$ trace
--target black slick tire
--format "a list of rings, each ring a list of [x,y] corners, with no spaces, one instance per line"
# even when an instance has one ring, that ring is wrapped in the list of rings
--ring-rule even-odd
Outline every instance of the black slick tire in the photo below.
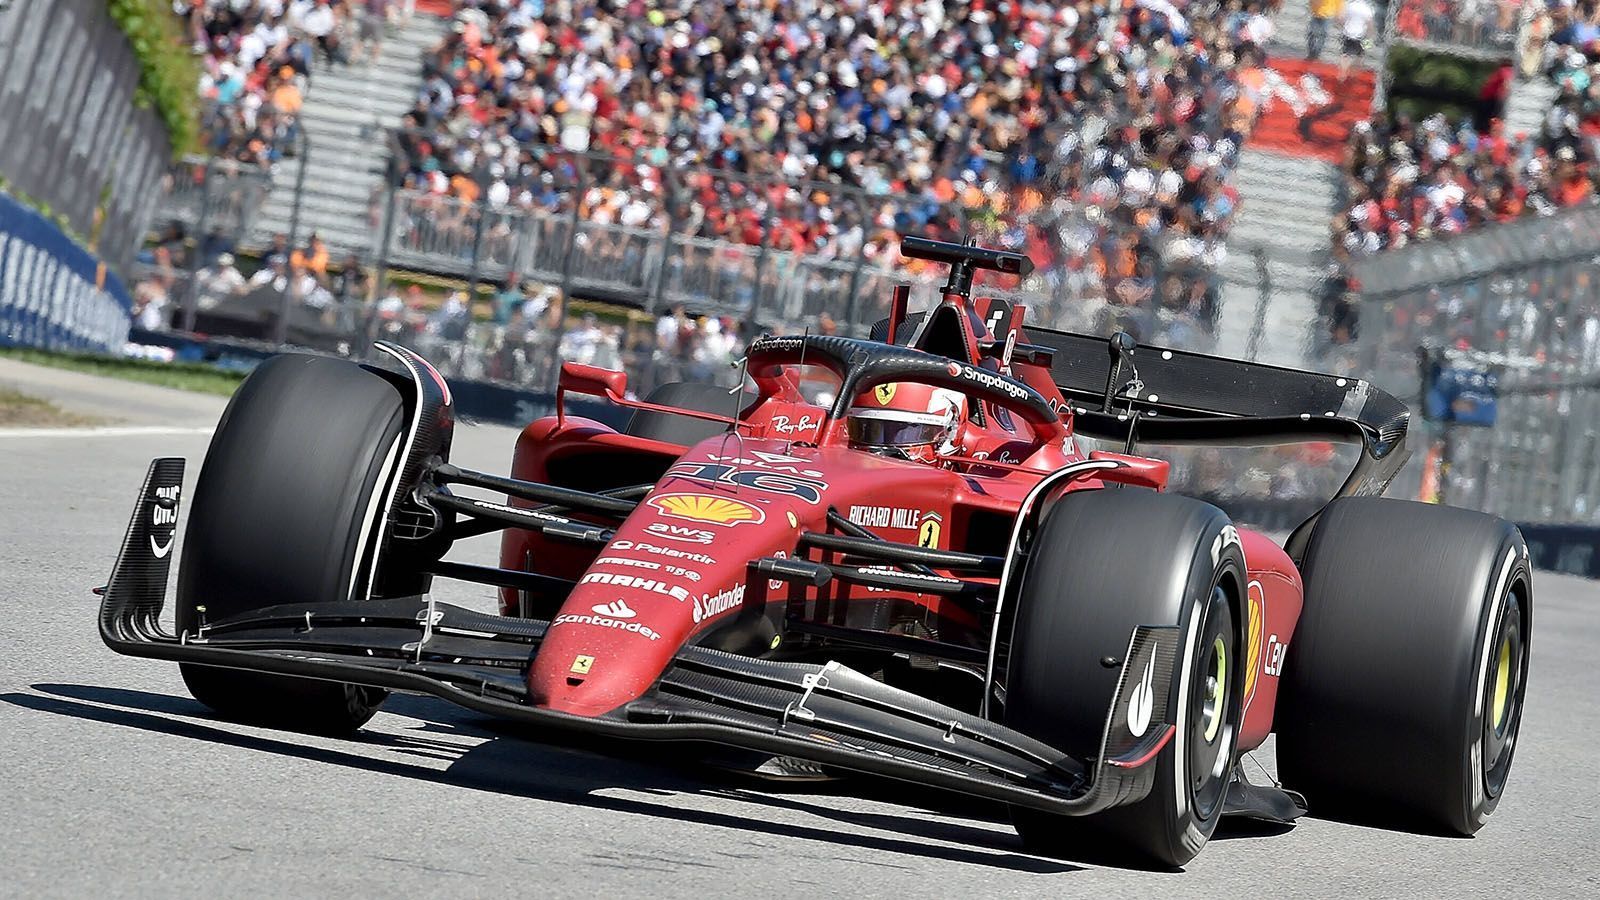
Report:
[[[1181,649],[1168,712],[1178,731],[1157,758],[1155,784],[1145,799],[1087,817],[1065,817],[1013,807],[1012,820],[1028,849],[1043,854],[1149,867],[1182,867],[1203,847],[1220,821],[1228,776],[1237,754],[1243,660],[1239,610],[1246,575],[1241,546],[1224,512],[1194,499],[1124,488],[1068,494],[1047,511],[1035,537],[1017,601],[1006,668],[1005,724],[1084,760],[1095,758],[1119,671],[1102,661],[1122,659],[1136,625],[1179,625]]]
[[[377,540],[385,489],[400,461],[405,406],[397,389],[382,377],[347,362],[314,356],[284,355],[266,361],[247,378],[232,398],[214,435],[195,488],[183,544],[177,591],[176,628],[193,635],[200,625],[280,603],[343,601],[361,595]],[[348,684],[217,668],[180,663],[184,680],[193,696],[225,717],[311,733],[349,734],[371,719],[387,692]]]
[[[1533,595],[1526,548],[1518,529],[1502,519],[1478,512],[1391,499],[1353,498],[1335,500],[1321,515],[1308,542],[1302,567],[1305,583],[1304,611],[1287,653],[1275,718],[1279,772],[1285,786],[1305,794],[1311,812],[1396,827],[1471,834],[1480,829],[1502,797],[1518,736],[1528,667]]]

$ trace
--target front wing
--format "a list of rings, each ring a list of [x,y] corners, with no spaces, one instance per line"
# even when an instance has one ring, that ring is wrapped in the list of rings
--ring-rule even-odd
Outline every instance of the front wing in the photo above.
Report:
[[[549,624],[542,621],[491,616],[416,596],[342,603],[299,600],[202,625],[198,634],[170,635],[160,623],[174,543],[184,460],[167,458],[152,463],[102,601],[99,631],[109,648],[128,655],[353,683],[439,697],[468,708],[550,730],[638,740],[706,741],[910,781],[1058,814],[1082,815],[1142,799],[1152,788],[1156,756],[1173,735],[1169,689],[1178,641],[1173,627],[1141,626],[1132,632],[1096,759],[1079,760],[1001,725],[892,687],[841,665],[766,661],[699,647],[684,647],[648,694],[603,716],[581,717],[529,704],[526,673]],[[1128,728],[1130,702],[1155,711],[1154,721],[1137,736]]]

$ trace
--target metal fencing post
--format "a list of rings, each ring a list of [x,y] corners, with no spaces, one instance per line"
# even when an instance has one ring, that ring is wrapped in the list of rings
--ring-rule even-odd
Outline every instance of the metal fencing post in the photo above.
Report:
[[[204,177],[202,182],[200,210],[195,229],[196,236],[194,249],[189,266],[189,281],[184,291],[184,304],[181,327],[182,331],[190,332],[194,330],[199,299],[198,275],[203,246],[204,236],[208,228],[211,215],[212,180],[217,174],[214,167],[214,160],[208,158],[204,164]]]
[[[302,120],[299,126],[299,168],[296,175],[294,194],[288,236],[288,246],[292,254],[297,245],[304,192],[304,181],[311,156],[308,130]],[[280,304],[278,319],[276,323],[274,340],[277,345],[282,346],[287,343],[288,321],[291,310],[292,285],[286,285]]]
[[[757,256],[753,278],[754,292],[748,314],[748,321],[753,325],[759,325],[762,302],[763,288],[763,278],[769,258],[773,236],[775,231],[775,212],[772,207],[769,193],[767,210],[762,225],[762,240]],[[778,182],[775,176],[771,181],[770,185],[775,187]],[[756,179],[751,179],[749,183],[753,186],[759,183]]]
[[[399,189],[391,179],[388,184],[384,210],[380,225],[378,256],[376,263],[377,272],[376,279],[376,289],[379,299],[386,295],[389,278],[389,259],[391,254],[394,225]]]
[[[576,188],[573,199],[568,237],[562,264],[560,292],[560,311],[557,317],[551,348],[551,361],[547,376],[549,385],[553,387],[558,382],[561,364],[560,345],[566,333],[566,321],[570,313],[572,270],[576,248],[582,202],[587,188],[587,169],[584,163],[584,157],[574,156],[572,163]]]
[[[1266,314],[1272,293],[1272,281],[1265,248],[1258,246],[1252,252],[1258,279],[1259,294],[1250,331],[1247,340],[1247,358],[1251,361],[1256,361],[1259,345],[1264,333]]]
[[[467,307],[470,319],[471,310],[477,299],[478,290],[481,279],[480,260],[486,219],[488,215],[488,201],[487,190],[480,185],[480,193],[475,211],[476,217],[474,225],[473,242],[470,254],[469,273],[467,291]]]

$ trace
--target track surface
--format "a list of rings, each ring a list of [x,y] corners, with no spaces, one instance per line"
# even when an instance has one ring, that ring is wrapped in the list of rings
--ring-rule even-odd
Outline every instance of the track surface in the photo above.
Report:
[[[0,654],[0,897],[169,896],[574,896],[1044,896],[1240,896],[1600,896],[1600,757],[1600,696],[1593,659],[1600,648],[1600,585],[1563,576],[1539,576],[1530,698],[1510,790],[1488,827],[1474,840],[1419,836],[1311,818],[1283,834],[1222,836],[1182,873],[1133,872],[1026,855],[997,807],[873,781],[777,790],[691,762],[663,762],[664,747],[615,756],[536,744],[440,701],[395,697],[357,741],[308,738],[218,721],[186,695],[173,666],[113,655],[97,641],[90,588],[104,581],[146,464],[155,455],[186,455],[191,486],[209,438],[192,430],[196,417],[220,413],[221,402],[138,385],[104,383],[91,388],[119,398],[126,425],[189,429],[160,433],[0,435],[0,452],[12,471],[0,507],[0,575],[5,586],[5,652]],[[485,426],[457,430],[456,459],[466,465],[503,469],[514,432]],[[460,549],[463,559],[493,561],[491,537]],[[469,586],[446,597],[488,606],[488,590]]]

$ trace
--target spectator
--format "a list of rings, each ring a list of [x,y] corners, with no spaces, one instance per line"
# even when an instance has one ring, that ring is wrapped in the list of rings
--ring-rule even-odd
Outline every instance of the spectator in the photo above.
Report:
[[[1347,79],[1351,68],[1364,56],[1367,42],[1372,38],[1376,13],[1369,0],[1345,0],[1341,16],[1341,31],[1343,39],[1340,67],[1340,78],[1341,82]]]
[[[363,59],[370,63],[376,61],[381,56],[384,31],[393,12],[393,0],[358,0],[359,24],[352,59]]]
[[[1311,60],[1319,60],[1325,45],[1330,21],[1337,20],[1342,24],[1343,0],[1310,0],[1310,10],[1311,16],[1307,29],[1307,58]]]
[[[290,257],[291,263],[301,265],[319,278],[326,274],[330,260],[330,254],[328,248],[317,233],[313,232],[309,237],[307,245],[303,250],[295,250]]]
[[[345,308],[355,308],[368,302],[372,289],[372,279],[355,254],[350,254],[345,259],[339,272],[332,280],[332,293],[340,305]]]
[[[221,253],[213,263],[196,272],[196,292],[199,310],[209,310],[243,293],[246,285],[245,279],[235,266],[235,259],[232,253]]]
[[[434,197],[495,206],[578,215],[594,222],[750,243],[785,251],[896,262],[895,235],[911,230],[956,239],[971,231],[980,239],[1026,250],[1049,269],[1082,267],[1100,242],[1135,236],[1136,253],[1159,260],[1167,233],[1194,234],[1204,221],[1220,241],[1235,203],[1225,183],[1251,122],[1232,74],[1241,59],[1256,60],[1273,31],[1264,0],[1237,0],[1226,7],[1152,0],[1112,8],[1020,2],[895,7],[842,0],[797,4],[735,3],[710,7],[641,0],[552,0],[540,6],[461,0],[449,34],[424,62],[424,84],[399,144],[397,182]],[[418,241],[452,233],[453,212],[404,223]],[[1058,235],[1089,201],[1094,227],[1076,246],[1063,246]],[[578,192],[575,151],[604,153],[606,159],[584,162],[586,189]],[[741,171],[779,174],[786,184],[741,176]],[[804,192],[788,186],[801,180],[826,186]],[[979,211],[964,224],[956,212],[964,205]],[[681,191],[662,189],[692,171]]]

